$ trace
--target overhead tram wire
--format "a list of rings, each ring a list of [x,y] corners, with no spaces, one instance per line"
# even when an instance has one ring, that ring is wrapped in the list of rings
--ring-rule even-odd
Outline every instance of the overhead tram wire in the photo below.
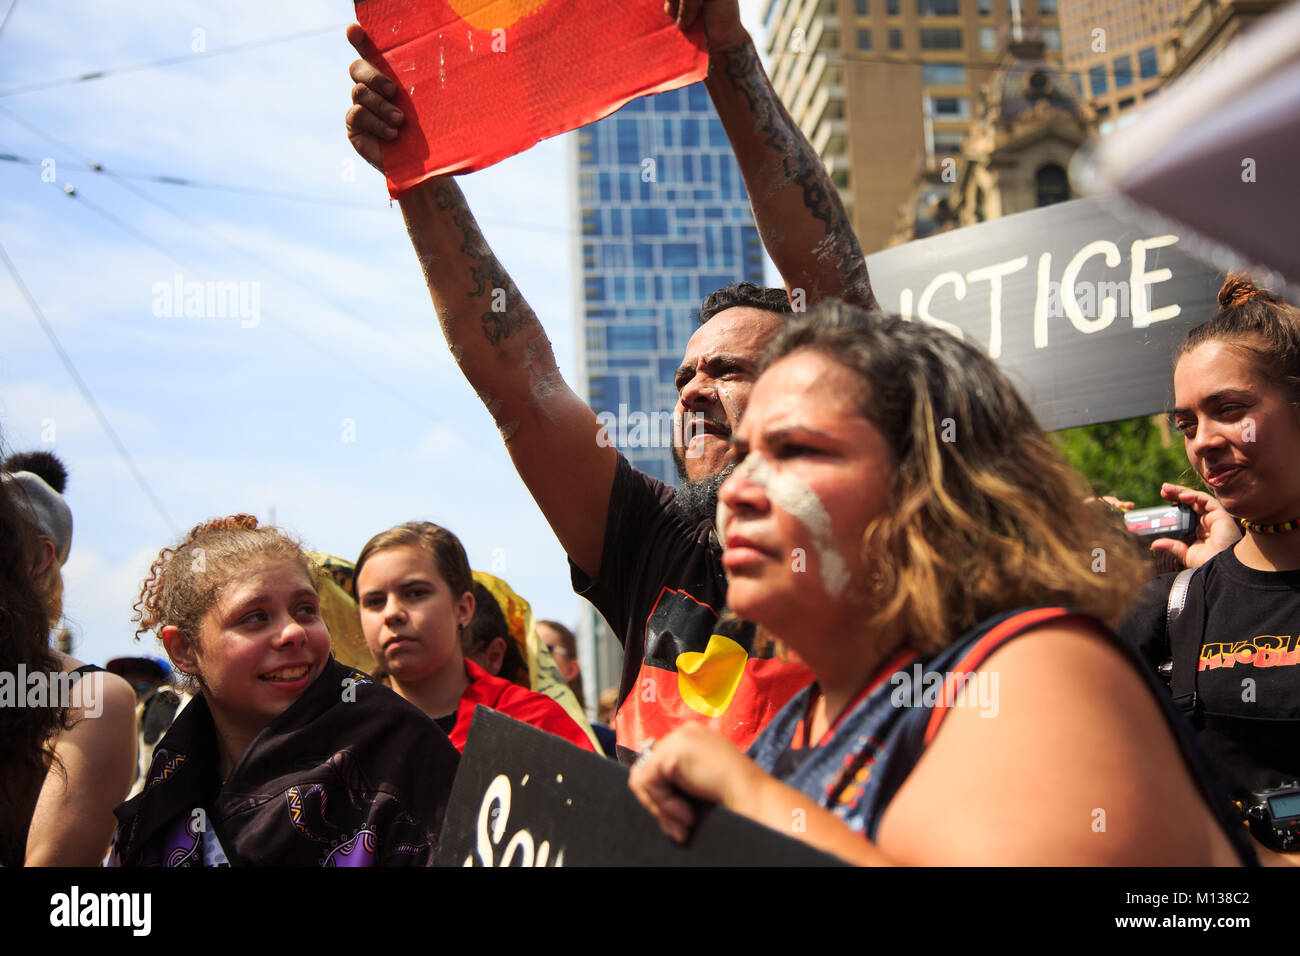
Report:
[[[229,251],[234,252],[261,268],[265,269],[281,279],[306,291],[341,314],[368,328],[372,328],[371,324],[321,291],[319,287],[283,271],[268,263],[266,259],[230,241],[211,228],[201,225],[129,182],[119,181],[118,185],[166,213],[184,225],[205,235]],[[161,251],[174,262],[178,261],[164,248],[102,210],[96,209],[100,213],[143,242]],[[414,349],[409,345],[393,342],[404,353],[412,352],[433,362],[434,356],[420,349]],[[342,358],[330,352],[309,338],[301,336],[323,353],[347,365]],[[431,414],[412,400],[403,396],[405,402],[431,418]],[[363,376],[376,385],[396,395],[401,394],[385,387],[379,380]],[[199,274],[206,271],[182,264],[183,268]],[[285,326],[295,335],[300,334],[291,326]],[[85,197],[69,193],[76,199]],[[388,337],[388,333],[378,332]]]
[[[64,193],[130,235],[138,241],[150,247],[181,268],[197,272],[191,265],[179,259],[164,245],[153,240],[118,217],[88,199],[72,185],[64,185]]]
[[[346,29],[344,24],[246,42],[199,53],[192,53],[92,72],[0,90],[0,98],[97,80],[126,73],[196,62],[221,55],[308,38]],[[786,52],[795,57],[809,59],[817,55],[824,55],[831,59],[888,65],[923,65],[948,64],[992,71],[998,69],[1001,49],[991,58],[965,59],[944,55],[958,52],[940,49],[927,51],[940,59],[931,59],[898,51],[870,51],[852,50],[802,51],[785,48],[778,50],[759,49],[760,56],[769,60]],[[1067,70],[1063,64],[1053,64],[1063,75],[1084,79],[1084,70]],[[13,0],[4,22],[18,4]]]
[[[79,151],[50,134],[28,122],[7,108],[0,106],[0,114],[10,119],[32,132],[74,155],[81,155]],[[119,179],[119,185],[166,212],[172,213],[168,208],[131,183]],[[87,164],[82,168],[99,173],[105,172],[101,165],[86,159],[83,154],[82,159]],[[25,162],[20,157],[15,157],[11,160],[5,155],[0,158],[8,161]],[[133,231],[124,226],[129,231]]]
[[[209,227],[202,226],[151,196],[133,184],[117,179],[119,185],[167,213],[188,227],[204,233],[225,247],[313,295],[339,313],[393,341],[394,346],[405,355],[412,352],[430,362],[435,362],[439,359],[423,349],[393,340],[391,334],[375,329],[370,322],[320,291],[319,287],[297,278],[267,263],[265,259],[225,238]],[[319,351],[349,368],[376,387],[397,398],[432,421],[437,421],[436,417],[413,399],[370,375],[357,371],[355,367],[306,336],[301,335],[291,325],[285,325],[290,331]],[[0,114],[11,118],[30,131],[78,157],[93,171],[105,175],[114,176],[100,164],[91,160],[83,153],[44,130],[18,116],[6,107],[0,106]],[[118,221],[113,221],[154,248],[162,248]],[[109,216],[101,210],[95,209],[103,215]],[[163,252],[175,261],[169,252]],[[204,270],[190,269],[196,273]],[[0,159],[8,158],[0,153]]]
[[[2,35],[4,30],[18,3],[18,0],[12,0],[12,1],[2,21],[0,21],[0,35]]]
[[[263,258],[231,242],[208,228],[202,227],[164,203],[150,196],[134,184],[118,180],[119,185],[161,209],[184,224],[214,238],[226,248],[243,256],[288,282],[308,291],[340,313],[370,329],[370,323],[336,303],[313,286],[267,264]],[[413,399],[381,380],[357,368],[355,363],[341,357],[287,323],[283,326],[287,331],[323,355],[337,362],[378,389],[398,399],[431,421],[437,422],[437,417]],[[65,186],[65,191],[70,197],[81,200],[86,206],[183,267],[201,275],[206,271],[179,262],[168,250],[89,201],[78,192]],[[18,117],[10,110],[0,106],[1,113],[17,121],[29,130],[77,156],[95,172],[106,173],[101,165],[92,161],[79,151],[38,127]],[[417,354],[432,359],[420,350],[415,350]],[[404,346],[405,353],[411,351],[410,346]]]
[[[168,186],[239,193],[253,197],[349,208],[372,212],[383,211],[378,202],[343,199],[282,190],[264,189],[244,185],[213,182],[166,174],[127,172],[106,168],[97,161],[78,164],[68,163],[73,169],[100,174],[119,181],[142,181]],[[572,235],[576,230],[532,223],[478,220],[480,225],[496,229],[516,229],[556,234]],[[0,106],[0,113],[55,143],[73,155],[81,153],[39,130],[6,108]],[[0,162],[37,167],[41,165],[41,161],[9,153],[0,153]],[[158,201],[144,192],[137,192],[140,196],[157,205]]]
[[[354,206],[358,208],[375,208],[353,200],[334,200],[327,197],[317,197],[293,193],[214,183],[202,183],[183,177],[158,174],[145,174],[125,173],[107,169],[101,163],[91,160],[83,152],[43,129],[33,124],[6,107],[0,105],[0,114],[72,155],[80,157],[83,165],[78,168],[104,175],[119,181],[126,188],[131,188],[129,180],[134,179],[157,182],[161,184],[225,190],[263,196],[269,198],[282,198],[324,204]],[[10,154],[0,154],[0,161],[7,161],[27,165],[40,165],[36,161]],[[134,190],[137,195],[156,205],[157,201],[143,191]]]
[[[342,32],[346,25],[321,28],[257,40],[199,53],[192,53],[115,68],[93,71],[77,75],[0,90],[0,98],[97,80],[125,73],[195,62],[226,54],[317,36],[336,31]],[[862,51],[854,50],[802,51],[783,49],[778,51],[759,50],[761,55],[770,59],[783,53],[802,58],[824,55],[834,59],[889,65],[924,65],[940,63],[966,66],[972,68],[995,70],[999,67],[998,59],[1000,55],[987,59],[961,59],[943,54],[958,51],[936,50],[927,51],[941,59],[929,59],[896,51]],[[1065,69],[1063,64],[1056,68],[1065,75],[1083,77],[1083,71]]]
[[[430,411],[411,398],[387,383],[358,368],[356,364],[325,347],[286,322],[280,327],[322,355],[332,360],[381,391],[397,399],[426,418],[436,423],[437,419]],[[67,195],[155,250],[160,252],[173,262],[192,273],[198,275],[211,274],[205,269],[198,269],[178,259],[160,244],[127,225],[123,221],[87,199],[78,189],[64,186]]]
[[[255,40],[198,53],[191,53],[119,67],[90,71],[80,74],[0,90],[0,98],[97,80],[126,73],[190,63],[223,55],[317,36],[336,31],[342,33],[349,24],[340,24]],[[992,51],[993,57],[986,59],[958,59],[944,54],[957,51],[933,50],[927,51],[941,58],[934,60],[893,50],[871,51],[852,50],[802,51],[791,49],[767,50],[765,41],[758,51],[763,58],[771,59],[784,52],[803,59],[822,54],[837,59],[891,65],[920,65],[944,63],[996,71],[1002,50]],[[1083,71],[1065,70],[1063,64],[1057,68],[1066,75],[1083,77]],[[8,20],[19,0],[13,0],[4,22]],[[756,49],[761,46],[755,38]],[[0,32],[5,25],[0,22]]]
[[[173,535],[179,533],[179,529],[122,442],[65,349],[1,243],[0,256],[13,279],[78,390],[96,417],[107,436],[127,466],[138,485]]]
[[[86,72],[78,75],[24,85],[0,90],[0,98],[98,80],[127,73],[197,62],[220,56],[336,32],[341,35],[348,24],[340,24],[250,41],[206,51],[202,53],[192,53],[118,67]]]

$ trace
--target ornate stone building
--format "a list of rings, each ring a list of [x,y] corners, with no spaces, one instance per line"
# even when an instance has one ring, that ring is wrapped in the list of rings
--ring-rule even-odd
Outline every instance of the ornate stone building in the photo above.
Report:
[[[1009,42],[996,71],[978,95],[974,117],[957,156],[943,158],[935,167],[921,171],[914,182],[911,197],[899,208],[891,246],[936,233],[1075,198],[1067,173],[1070,159],[1081,143],[1090,136],[1095,117],[1063,70],[1045,58],[1043,44],[1035,38]]]
[[[1075,198],[1067,174],[1070,158],[1089,135],[1093,117],[1088,106],[1080,101],[1074,86],[1058,67],[1044,59],[1041,44],[1026,41],[1010,44],[1005,62],[981,94],[977,117],[963,145],[962,162],[952,204],[956,225],[964,226]]]

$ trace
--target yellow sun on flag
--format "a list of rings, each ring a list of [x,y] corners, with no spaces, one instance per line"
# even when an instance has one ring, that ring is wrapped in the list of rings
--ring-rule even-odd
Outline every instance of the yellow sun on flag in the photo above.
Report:
[[[524,16],[533,14],[546,4],[549,0],[449,0],[450,7],[474,29],[486,31],[508,27]]]
[[[748,654],[740,644],[723,635],[712,634],[703,652],[683,652],[677,657],[678,689],[683,701],[695,711],[709,717],[719,716],[726,711],[743,676]]]

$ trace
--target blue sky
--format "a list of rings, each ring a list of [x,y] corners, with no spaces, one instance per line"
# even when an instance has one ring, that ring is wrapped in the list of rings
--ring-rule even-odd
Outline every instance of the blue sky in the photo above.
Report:
[[[149,637],[133,644],[129,611],[151,559],[182,530],[215,515],[244,511],[275,519],[313,547],[352,559],[369,535],[416,517],[445,524],[462,538],[474,566],[500,572],[543,616],[573,622],[578,612],[562,551],[513,469],[490,418],[448,355],[398,210],[390,207],[382,177],[356,158],[343,133],[354,53],[342,34],[353,8],[346,0],[248,2],[19,0],[0,37],[0,151],[26,162],[0,161],[0,241],[106,416],[171,519],[170,526],[144,493],[91,412],[8,273],[0,271],[0,425],[6,450],[52,449],[66,461],[76,532],[65,575],[65,605],[78,656],[97,663],[117,654],[157,653]],[[460,181],[488,239],[546,326],[563,372],[575,369],[565,143],[562,136]],[[259,319],[165,316],[154,288],[179,276],[182,282],[233,282],[260,293]],[[85,168],[92,161],[110,172],[169,176],[312,197],[309,201],[111,177]],[[221,48],[317,29],[321,34],[220,55]],[[109,72],[101,79],[11,91],[93,71]],[[163,68],[111,71],[175,56],[185,60]],[[747,22],[755,22],[758,0],[746,4]]]

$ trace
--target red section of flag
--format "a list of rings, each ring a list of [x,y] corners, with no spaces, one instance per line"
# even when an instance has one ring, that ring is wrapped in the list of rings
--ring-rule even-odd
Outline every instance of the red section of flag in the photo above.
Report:
[[[357,18],[379,52],[379,66],[400,87],[395,103],[408,117],[396,142],[382,146],[390,193],[395,198],[434,175],[467,172],[486,167],[549,137],[603,118],[638,96],[677,88],[705,78],[708,60],[700,21],[684,34],[664,11],[660,0],[361,0],[356,3]]]
[[[800,691],[814,680],[814,676],[800,661],[750,658],[745,663],[744,675],[725,711],[718,716],[709,717],[691,708],[680,696],[678,672],[643,663],[634,686],[617,711],[615,723],[618,746],[640,753],[650,740],[661,738],[686,722],[701,723],[727,737],[741,750],[746,750],[777,713]]]

